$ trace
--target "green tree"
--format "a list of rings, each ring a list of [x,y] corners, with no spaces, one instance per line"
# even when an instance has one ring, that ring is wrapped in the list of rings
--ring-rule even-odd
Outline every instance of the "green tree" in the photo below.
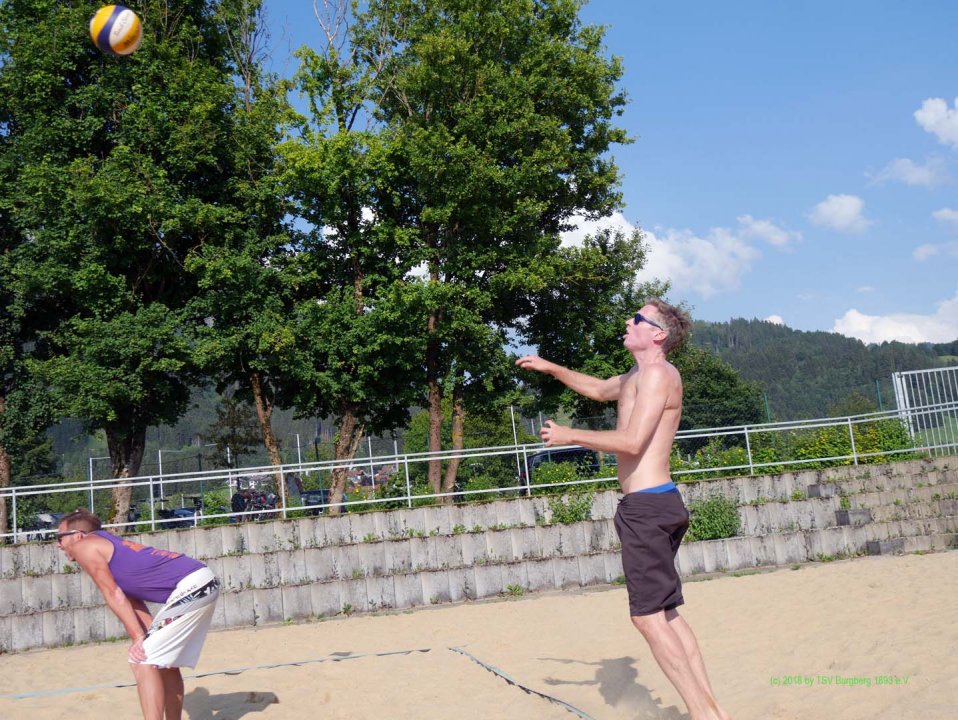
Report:
[[[333,417],[338,429],[334,444],[335,460],[352,459],[365,432],[380,433],[394,429],[408,420],[408,406],[416,401],[421,355],[415,321],[417,297],[401,281],[413,263],[402,228],[388,209],[396,204],[391,134],[372,118],[376,102],[374,82],[388,53],[381,34],[370,31],[357,42],[357,26],[345,0],[317,3],[316,8],[323,40],[318,50],[305,47],[296,52],[302,63],[295,79],[309,103],[310,116],[301,120],[299,136],[284,146],[287,187],[309,229],[301,233],[299,253],[294,264],[298,270],[296,344],[301,353],[295,403],[301,413]],[[330,498],[336,513],[346,482],[346,467],[333,473]]]
[[[202,436],[204,441],[216,444],[218,463],[228,467],[239,465],[241,456],[249,453],[262,443],[262,434],[255,409],[248,403],[235,397],[231,392],[222,397],[216,411],[216,420],[207,427]]]
[[[388,217],[409,231],[415,254],[425,273],[416,287],[425,310],[420,331],[426,338],[424,359],[431,450],[441,449],[442,397],[451,397],[453,449],[461,447],[470,381],[505,363],[502,347],[528,311],[530,295],[542,290],[562,231],[573,215],[597,216],[609,213],[619,201],[616,169],[606,151],[627,137],[613,122],[626,100],[615,88],[622,72],[618,61],[603,56],[602,30],[579,23],[579,0],[537,0],[530,2],[468,2],[453,0],[381,0],[360,17],[359,43],[385,35],[397,52],[385,59],[383,72],[377,75],[378,117],[392,132],[395,151],[394,206],[385,208]],[[450,489],[456,475],[435,462],[428,471],[432,490]],[[366,56],[374,56],[374,47],[363,45]]]
[[[66,414],[82,419],[88,430],[104,429],[115,477],[136,476],[142,459],[147,426],[173,423],[187,405],[192,366],[186,307],[197,286],[184,266],[190,253],[221,232],[231,218],[226,182],[234,173],[232,111],[237,98],[234,69],[226,55],[225,18],[211,0],[183,0],[173,13],[162,0],[146,0],[136,8],[144,20],[144,40],[137,54],[124,58],[106,57],[93,47],[84,31],[96,3],[17,0],[3,5],[4,62],[0,74],[0,90],[8,107],[7,138],[19,160],[11,202],[14,224],[30,241],[16,262],[25,293],[60,322],[43,333],[31,366],[57,392]],[[115,489],[111,516],[118,521],[126,516],[131,488]]]

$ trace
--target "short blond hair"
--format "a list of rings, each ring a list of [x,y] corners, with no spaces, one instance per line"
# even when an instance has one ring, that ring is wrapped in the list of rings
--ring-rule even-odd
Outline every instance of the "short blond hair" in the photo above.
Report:
[[[683,343],[692,323],[691,319],[685,311],[664,301],[657,297],[652,297],[645,300],[645,305],[650,305],[656,309],[658,317],[667,334],[666,339],[662,345],[663,351],[667,354]]]

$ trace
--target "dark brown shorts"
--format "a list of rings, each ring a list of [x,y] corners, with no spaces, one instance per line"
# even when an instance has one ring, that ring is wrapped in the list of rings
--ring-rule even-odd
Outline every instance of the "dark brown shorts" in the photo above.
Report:
[[[622,561],[628,591],[631,616],[652,614],[661,610],[670,610],[684,603],[679,575],[673,562],[689,523],[689,515],[678,492],[653,493],[633,492],[622,497],[613,521],[622,546]]]

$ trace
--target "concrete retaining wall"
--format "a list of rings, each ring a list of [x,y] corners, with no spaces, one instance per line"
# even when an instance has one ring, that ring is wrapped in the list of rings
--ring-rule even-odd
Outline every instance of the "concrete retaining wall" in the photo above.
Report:
[[[612,519],[620,494],[610,490],[596,494],[591,520],[569,525],[550,525],[550,498],[521,498],[486,503],[178,530],[133,536],[140,543],[189,554],[206,562],[221,579],[223,590],[213,627],[234,627],[390,608],[403,608],[520,592],[611,583],[623,574]],[[738,538],[683,544],[676,561],[682,575],[797,563],[874,552],[929,550],[953,547],[957,531],[958,458],[950,458],[713,481],[681,486],[687,503],[719,493],[740,503],[742,526]],[[94,584],[59,552],[54,543],[0,546],[0,651],[86,642],[124,636],[123,628],[107,608]]]

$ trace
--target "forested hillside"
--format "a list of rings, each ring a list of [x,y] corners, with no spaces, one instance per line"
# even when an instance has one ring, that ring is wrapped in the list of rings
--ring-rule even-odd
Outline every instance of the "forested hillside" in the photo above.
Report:
[[[869,345],[836,333],[800,331],[761,320],[734,319],[726,323],[694,322],[693,341],[697,346],[711,350],[738,371],[744,379],[759,383],[767,394],[770,412],[774,421],[820,417],[850,408],[862,408],[866,399],[877,409],[894,408],[891,378],[893,372],[931,368],[954,363],[958,343],[916,345],[894,342]]]

